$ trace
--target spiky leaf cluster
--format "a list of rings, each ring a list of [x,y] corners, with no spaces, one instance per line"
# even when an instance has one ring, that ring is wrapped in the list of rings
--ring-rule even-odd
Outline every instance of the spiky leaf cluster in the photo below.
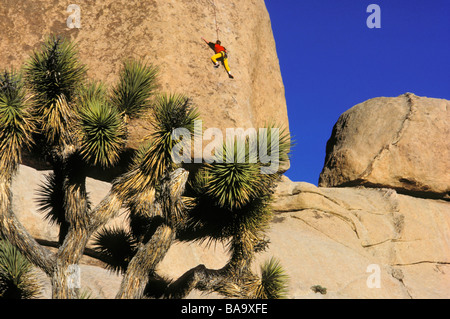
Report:
[[[103,257],[103,259],[106,263],[108,269],[116,273],[124,273],[128,267],[128,263],[136,252],[137,244],[135,237],[131,233],[120,228],[115,227],[111,228],[103,228],[97,233],[94,239],[94,247]]]
[[[278,299],[285,298],[287,294],[288,277],[283,268],[278,260],[272,257],[272,258],[264,263],[261,267],[261,280],[260,284],[256,293],[256,297],[260,299]]]
[[[32,118],[28,110],[28,104],[29,100],[26,94],[20,74],[14,71],[9,71],[5,70],[0,76],[0,170],[0,174],[11,174],[16,168],[20,161],[22,147],[31,145],[31,135],[34,129]]]
[[[81,137],[81,154],[86,161],[94,165],[99,165],[103,167],[110,167],[117,163],[126,140],[125,125],[117,109],[110,105],[107,100],[105,90],[102,85],[93,83],[85,88],[80,95],[79,102],[79,134]]]
[[[39,103],[38,107],[45,107],[46,104],[56,101],[61,96],[65,96],[66,100],[71,100],[76,89],[83,80],[86,72],[86,68],[79,60],[75,44],[67,39],[57,36],[49,36],[43,44],[40,50],[35,51],[32,55],[26,66],[26,78],[28,83],[35,93]]]
[[[35,298],[40,292],[40,288],[35,274],[32,268],[32,264],[13,246],[9,242],[4,240],[0,240],[0,298],[9,299],[28,299]]]
[[[151,104],[150,98],[154,95],[157,85],[157,80],[158,70],[155,66],[136,60],[125,61],[120,72],[120,78],[118,83],[114,87],[112,91],[111,103],[118,111],[129,117],[139,117],[144,111],[148,110]]]
[[[65,221],[64,198],[64,192],[63,188],[64,180],[64,175],[60,172],[52,172],[45,176],[45,180],[38,190],[37,193],[37,200],[38,208],[39,212],[43,213],[46,220],[53,224],[62,225]]]
[[[185,95],[172,94],[170,95],[162,94],[157,99],[152,109],[149,120],[150,124],[153,128],[153,132],[145,138],[148,140],[136,153],[129,171],[114,183],[113,188],[115,192],[124,199],[131,199],[140,193],[144,193],[151,189],[156,187],[167,171],[172,171],[177,165],[172,158],[172,150],[177,142],[173,137],[173,130],[177,128],[184,128],[193,133],[195,120],[198,118],[198,112],[191,104],[189,99]],[[177,114],[176,118],[171,114]]]
[[[150,136],[155,139],[162,138],[172,133],[174,129],[181,128],[187,128],[192,134],[194,131],[194,126],[195,120],[197,120],[199,116],[197,109],[193,107],[191,100],[187,96],[180,94],[160,94],[155,102],[152,111],[152,125],[155,132]]]
[[[190,212],[191,217],[188,229],[192,228],[194,233],[199,232],[212,239],[221,240],[242,232],[243,228],[256,235],[261,233],[270,218],[271,214],[269,207],[270,199],[280,175],[279,171],[269,174],[262,174],[262,168],[268,163],[262,163],[258,155],[254,160],[250,161],[253,155],[248,153],[252,150],[250,139],[246,139],[243,150],[246,154],[240,155],[235,143],[225,145],[221,154],[224,158],[223,163],[206,164],[203,169],[198,171],[197,176],[191,181],[192,199],[188,202],[192,208]],[[283,132],[278,139],[280,154],[272,158],[283,164],[288,157],[289,141],[287,134]],[[234,149],[233,161],[225,161],[228,146]],[[185,235],[190,238],[189,231],[186,231]],[[246,160],[238,161],[239,156]],[[271,138],[264,137],[265,141]],[[272,149],[269,143],[268,149]]]
[[[74,114],[70,104],[79,85],[83,82],[86,71],[86,67],[80,63],[75,45],[71,42],[60,37],[50,36],[43,44],[40,50],[34,52],[27,63],[25,69],[26,80],[28,85],[34,94],[34,114],[38,120],[40,125],[40,130],[44,137],[44,142],[53,145],[60,145],[64,143],[70,143],[71,136],[70,132],[74,124],[73,120]]]
[[[146,171],[155,170],[155,179],[160,178],[166,169],[170,169],[174,167],[172,156],[172,151],[175,145],[178,141],[174,139],[173,133],[175,129],[186,129],[194,139],[194,124],[199,116],[197,109],[193,107],[189,98],[184,95],[176,94],[161,94],[158,97],[152,109],[152,115],[150,119],[153,130],[150,136],[151,145],[147,152],[143,158],[143,169]]]
[[[246,205],[252,198],[256,198],[263,190],[261,189],[262,185],[259,178],[259,167],[256,165],[248,163],[218,163],[220,164],[208,165],[207,172],[209,178],[208,182],[208,186],[206,190],[206,194],[216,201],[220,207],[225,207],[231,210],[239,209]]]

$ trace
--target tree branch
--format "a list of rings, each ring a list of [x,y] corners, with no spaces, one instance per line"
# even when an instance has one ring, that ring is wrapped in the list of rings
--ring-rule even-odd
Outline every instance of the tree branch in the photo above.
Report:
[[[151,239],[144,245],[139,248],[136,254],[129,263],[127,270],[116,298],[121,299],[137,299],[142,298],[146,285],[149,279],[149,274],[153,272],[158,264],[165,256],[175,238],[175,234],[170,227],[162,223],[157,229]]]
[[[0,231],[2,235],[16,247],[26,257],[35,265],[44,271],[47,275],[51,276],[56,262],[56,256],[49,250],[40,245],[28,232],[19,221],[12,210],[12,206],[11,179],[3,180],[0,180]]]

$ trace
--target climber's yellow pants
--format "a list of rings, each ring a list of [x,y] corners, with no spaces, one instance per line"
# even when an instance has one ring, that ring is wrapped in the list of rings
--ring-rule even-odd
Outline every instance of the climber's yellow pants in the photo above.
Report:
[[[228,71],[226,72],[230,72],[230,68],[229,67],[227,58],[224,52],[220,52],[211,57],[211,59],[215,64],[217,63],[217,59],[223,58],[223,62],[226,70]]]

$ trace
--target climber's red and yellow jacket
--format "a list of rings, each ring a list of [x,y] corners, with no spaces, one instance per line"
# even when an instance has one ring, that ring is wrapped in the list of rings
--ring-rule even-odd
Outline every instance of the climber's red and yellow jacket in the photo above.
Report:
[[[212,49],[214,50],[216,54],[221,52],[225,52],[225,53],[227,52],[225,47],[222,46],[216,43],[210,42],[208,44],[211,48]]]

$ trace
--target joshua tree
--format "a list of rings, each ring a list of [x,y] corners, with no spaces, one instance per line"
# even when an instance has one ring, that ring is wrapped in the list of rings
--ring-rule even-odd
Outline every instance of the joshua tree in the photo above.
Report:
[[[67,280],[72,265],[78,264],[88,240],[93,232],[111,216],[102,214],[103,209],[91,209],[85,186],[86,173],[88,165],[110,166],[116,163],[126,140],[123,116],[128,110],[128,105],[119,105],[124,100],[120,95],[139,96],[139,105],[132,104],[135,112],[148,106],[141,99],[148,99],[153,95],[155,86],[154,82],[156,70],[153,66],[135,62],[125,64],[122,73],[131,78],[121,78],[119,82],[126,81],[128,91],[122,90],[108,95],[102,84],[86,83],[85,76],[86,68],[79,62],[75,46],[71,43],[58,37],[50,37],[43,45],[41,50],[35,52],[25,66],[25,83],[15,71],[6,71],[0,80],[0,131],[1,136],[0,163],[1,167],[0,186],[0,212],[1,232],[28,258],[47,273],[52,280],[53,294],[54,298],[73,298],[76,294],[75,287],[69,287]],[[11,196],[10,187],[12,178],[18,167],[22,147],[33,144],[34,153],[43,156],[51,165],[53,169],[41,191],[41,209],[47,213],[47,217],[60,225],[60,247],[55,255],[39,244],[26,231],[16,218],[11,209]]]
[[[141,181],[148,183],[151,179],[144,174],[142,167],[151,164],[152,172],[157,167],[166,167],[171,173],[149,193],[138,191],[138,197],[128,193],[125,197],[134,199],[128,202],[128,212],[131,232],[120,229],[103,229],[97,236],[97,247],[112,270],[124,273],[125,277],[118,298],[139,298],[145,295],[153,297],[182,298],[195,288],[207,292],[215,291],[225,295],[234,297],[255,298],[282,297],[286,282],[284,272],[277,262],[273,260],[262,267],[261,276],[252,273],[251,266],[255,254],[265,249],[269,241],[263,235],[271,217],[270,202],[273,189],[279,177],[279,173],[269,174],[261,174],[261,169],[265,165],[257,159],[250,161],[251,152],[247,139],[243,163],[236,160],[240,155],[235,147],[235,161],[203,165],[190,179],[188,185],[184,187],[187,175],[171,161],[170,152],[174,143],[169,137],[174,127],[189,127],[194,120],[194,116],[170,116],[174,114],[191,114],[184,111],[183,103],[169,103],[177,108],[157,108],[156,125],[153,137],[161,149],[153,153],[142,151],[137,157],[134,165],[139,168],[132,183],[125,183],[123,189],[128,191],[130,185],[142,185]],[[162,259],[175,239],[183,241],[195,241],[212,240],[226,242],[231,256],[229,261],[222,269],[214,270],[207,269],[202,265],[195,267],[173,282],[161,277],[154,271],[157,265]],[[289,148],[289,140],[286,133],[282,133],[280,140],[274,141],[279,145],[280,162],[286,161]],[[273,126],[269,126],[267,135],[259,137],[270,146],[272,141],[270,133]],[[182,124],[179,119],[187,119]],[[223,155],[227,152],[224,146]],[[151,155],[146,159],[144,154]]]
[[[172,152],[177,141],[173,136],[173,129],[183,128],[194,134],[194,121],[200,116],[188,97],[175,94],[160,94],[155,98],[157,68],[138,61],[125,62],[116,85],[110,91],[101,82],[88,82],[85,78],[86,68],[79,62],[75,46],[63,39],[51,36],[39,51],[35,52],[26,64],[24,80],[16,71],[6,71],[0,78],[0,230],[2,235],[51,278],[54,298],[77,298],[77,288],[70,285],[69,277],[74,265],[78,264],[90,237],[100,229],[96,236],[98,249],[111,269],[125,274],[117,298],[140,298],[145,296],[181,298],[194,288],[205,291],[217,291],[228,296],[243,297],[279,297],[284,285],[282,269],[274,261],[263,267],[261,276],[252,273],[251,266],[255,253],[264,250],[268,243],[263,233],[271,217],[270,205],[271,195],[280,173],[260,174],[266,163],[251,152],[248,139],[244,153],[234,152],[235,156],[244,156],[246,161],[206,164],[190,176],[184,168],[173,161]],[[47,218],[60,226],[59,247],[55,254],[36,242],[18,221],[12,210],[11,181],[19,165],[23,147],[32,146],[32,152],[45,158],[52,165],[52,172],[39,192],[41,208]],[[227,242],[231,258],[221,270],[208,270],[201,264],[174,281],[161,278],[154,270],[175,240],[191,241],[212,240]],[[127,171],[115,179],[107,196],[94,208],[89,200],[85,184],[88,166],[111,167],[118,162],[127,138],[126,124],[129,118],[148,113],[153,130],[148,139],[136,153]],[[258,135],[258,142],[266,144],[269,150],[271,143],[277,143],[278,159],[281,165],[286,159],[289,149],[288,135],[283,131],[275,141],[269,128],[266,134]],[[100,228],[123,208],[128,213],[131,231]],[[224,149],[224,155],[231,148],[228,144]]]
[[[206,269],[202,264],[188,271],[178,279],[170,284],[165,292],[166,296],[178,298],[183,297],[193,288],[205,291],[216,291],[229,297],[252,298],[282,297],[286,282],[286,277],[278,262],[273,260],[262,267],[262,276],[258,276],[252,272],[251,267],[255,254],[266,249],[269,242],[265,236],[265,232],[272,215],[270,204],[273,191],[280,176],[278,171],[271,174],[261,174],[262,169],[265,165],[258,156],[252,160],[251,145],[248,139],[242,155],[236,147],[236,143],[231,145],[235,147],[235,160],[231,162],[208,164],[200,170],[192,184],[192,191],[193,197],[189,199],[189,215],[185,223],[180,227],[179,240],[206,240],[221,241],[227,244],[230,255],[229,261],[223,268],[216,270]],[[263,135],[259,135],[258,145],[265,143],[271,149],[271,143],[277,143],[278,159],[280,164],[286,162],[290,145],[288,136],[283,130],[277,140],[272,139],[271,133],[274,126],[268,124],[268,131]],[[237,159],[241,156],[246,159],[243,163]],[[223,155],[227,153],[227,147],[224,147]],[[266,275],[272,273],[271,277]]]

